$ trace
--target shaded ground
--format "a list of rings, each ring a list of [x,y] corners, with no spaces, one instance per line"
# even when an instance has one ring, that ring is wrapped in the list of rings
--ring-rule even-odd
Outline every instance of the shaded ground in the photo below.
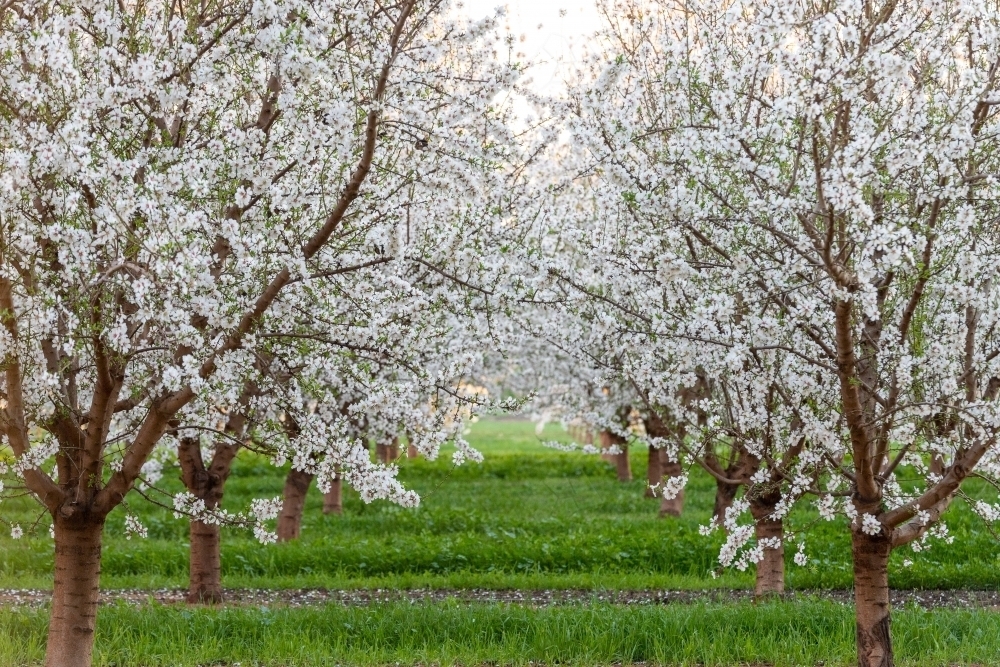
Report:
[[[225,593],[227,604],[238,606],[263,606],[301,607],[337,603],[351,607],[393,602],[423,603],[453,601],[464,603],[498,603],[542,607],[577,604],[656,605],[753,601],[753,592],[746,590],[645,590],[599,591],[580,589],[534,590],[450,589],[426,589],[404,590],[380,589],[338,590],[315,589],[228,589]],[[1000,611],[1000,591],[972,590],[899,590],[891,592],[891,600],[894,607],[915,606],[923,609],[958,608]],[[172,605],[185,603],[186,590],[178,589],[147,590],[143,589],[111,589],[102,591],[102,604],[121,602],[138,605],[153,603]],[[0,607],[38,607],[49,603],[51,591],[32,589],[0,589]],[[847,590],[816,590],[790,591],[781,597],[786,601],[809,600],[825,600],[843,604],[851,604],[854,592]]]

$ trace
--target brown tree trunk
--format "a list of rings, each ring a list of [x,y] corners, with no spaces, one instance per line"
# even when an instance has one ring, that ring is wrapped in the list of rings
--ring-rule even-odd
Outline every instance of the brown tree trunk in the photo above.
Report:
[[[312,474],[291,468],[287,476],[283,494],[283,502],[277,525],[277,541],[288,541],[296,539],[300,536],[302,519],[307,492],[313,478]]]
[[[388,454],[388,446],[384,444],[380,443],[376,443],[376,457],[377,461],[383,464],[387,463],[389,459]]]
[[[407,447],[407,459],[415,459],[419,457],[419,451],[414,445],[410,444]]]
[[[713,511],[713,517],[716,518],[719,525],[723,525],[726,517],[726,511],[732,506],[738,491],[740,485],[736,484],[730,484],[717,479],[716,481],[717,489]]]
[[[628,482],[633,479],[627,445],[623,443],[618,446],[623,451],[615,456],[615,462],[618,482]]]
[[[331,482],[330,490],[324,495],[323,514],[334,514],[338,515],[342,514],[342,478],[338,473]]]
[[[750,509],[755,522],[755,534],[758,542],[778,540],[778,548],[764,547],[761,561],[757,563],[756,570],[755,594],[757,598],[784,594],[784,568],[783,523],[781,519],[776,519],[771,516],[780,497],[780,493],[772,492],[762,496],[750,498]]]
[[[663,454],[662,450],[649,446],[648,451],[647,486],[645,490],[644,497],[649,498],[656,498],[656,493],[653,488],[661,483],[663,475],[662,462]]]
[[[187,602],[194,604],[218,604],[224,601],[221,580],[221,533],[219,525],[192,520],[190,526],[189,588]]]
[[[855,593],[858,663],[859,667],[892,667],[894,662],[890,630],[890,616],[888,574],[888,561],[891,548],[891,542],[884,529],[877,535],[866,535],[859,528],[852,530],[852,553]]]
[[[684,504],[684,492],[682,489],[674,498],[670,499],[663,497],[661,501],[661,505],[659,513],[660,517],[671,516],[681,517]],[[662,461],[663,479],[677,477],[683,475],[683,469],[679,461],[669,461],[664,458]]]
[[[189,531],[189,589],[186,602],[193,604],[217,604],[223,602],[223,592],[221,580],[221,533],[220,526],[191,519]],[[214,510],[220,506],[224,493],[224,485],[231,471],[231,466],[239,449],[239,445],[219,444],[207,469],[203,461],[200,440],[196,438],[182,438],[178,448],[178,458],[182,474],[181,478],[188,491],[204,502],[207,509]],[[230,433],[242,433],[243,417],[234,413],[226,427]]]
[[[602,450],[606,450],[614,446],[621,450],[619,454],[607,454],[607,460],[614,462],[617,474],[617,479],[621,482],[627,482],[632,480],[632,473],[628,453],[628,446],[626,440],[622,437],[609,431],[601,431],[601,444]]]
[[[601,459],[612,463],[615,460],[613,455],[606,451],[614,444],[616,444],[616,440],[617,436],[606,430],[602,430],[599,435],[601,454]]]
[[[94,640],[95,625],[98,603],[103,521],[81,517],[64,518],[57,514],[54,523],[55,547],[55,576],[45,661],[45,667],[90,667]]]
[[[400,448],[399,441],[398,437],[394,437],[387,449],[387,462],[393,462],[399,460],[400,456]]]

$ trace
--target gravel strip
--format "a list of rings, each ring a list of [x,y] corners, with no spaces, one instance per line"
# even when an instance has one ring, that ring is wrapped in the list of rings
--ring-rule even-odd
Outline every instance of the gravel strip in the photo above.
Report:
[[[541,607],[565,604],[607,603],[629,605],[687,604],[701,602],[749,601],[753,599],[752,591],[724,589],[692,590],[640,590],[598,591],[586,589],[520,590],[463,589],[415,589],[411,590],[377,589],[336,590],[316,589],[227,589],[224,594],[227,604],[238,606],[284,606],[291,607],[312,606],[333,603],[348,605],[366,605],[389,602],[406,601],[414,604],[449,600],[467,603],[505,603]],[[975,608],[1000,611],[1000,591],[954,590],[900,590],[890,592],[893,606],[915,605],[925,609],[944,608]],[[138,605],[154,602],[162,604],[184,604],[187,591],[179,589],[146,590],[130,589],[110,589],[101,592],[101,604],[120,602]],[[0,589],[0,607],[38,607],[47,604],[51,596],[51,591],[27,589]],[[787,600],[818,598],[850,605],[853,595],[850,590],[804,590],[791,592],[782,597]]]

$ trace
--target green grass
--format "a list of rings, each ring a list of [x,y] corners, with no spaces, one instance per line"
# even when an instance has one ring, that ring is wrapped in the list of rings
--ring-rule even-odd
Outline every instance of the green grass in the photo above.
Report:
[[[575,605],[534,609],[511,605],[408,604],[400,603],[355,607],[183,609],[155,606],[136,608],[122,604],[102,609],[98,619],[95,665],[152,667],[210,665],[326,666],[407,664],[524,665],[531,663],[590,665],[643,662],[661,665],[728,665],[763,663],[777,665],[851,665],[855,650],[852,609],[830,602],[812,600],[792,603],[649,606]],[[898,664],[920,666],[997,663],[1000,659],[1000,615],[956,610],[929,612],[905,608],[894,613],[893,628]],[[42,658],[46,617],[42,610],[1,611],[0,616],[0,664],[9,667],[36,663]]]
[[[721,536],[702,537],[696,529],[709,518],[715,486],[705,474],[694,474],[688,488],[685,515],[680,519],[657,519],[657,501],[642,498],[646,451],[634,450],[632,460],[636,482],[617,483],[612,467],[597,457],[542,448],[531,424],[508,420],[485,420],[473,425],[469,439],[486,453],[486,462],[454,467],[446,451],[437,462],[401,460],[401,478],[423,496],[419,509],[405,509],[383,502],[364,505],[352,491],[345,491],[344,516],[328,518],[321,513],[321,496],[314,487],[309,494],[301,541],[261,547],[247,532],[225,531],[222,556],[225,586],[261,588],[302,587],[685,588],[751,586],[752,573],[729,572],[712,579]],[[116,510],[108,520],[101,587],[185,587],[187,574],[187,522],[135,497],[130,506],[149,529],[149,538],[126,541],[122,535],[124,510]],[[946,516],[956,542],[917,555],[905,548],[893,556],[892,585],[901,588],[993,588],[1000,585],[1000,559],[996,543],[964,506],[957,503]],[[811,564],[803,568],[791,564],[789,548],[788,585],[794,588],[848,588],[851,583],[847,527],[839,522],[817,524],[806,542]],[[52,545],[44,526],[19,542],[0,535],[0,588],[51,587]],[[253,497],[272,497],[281,494],[284,473],[251,454],[240,458],[227,487],[225,506],[238,511]],[[40,512],[27,498],[4,501],[3,518],[29,525]],[[176,470],[166,472],[162,485],[171,491],[181,490]],[[793,528],[816,518],[805,509],[792,517]],[[557,426],[548,426],[544,439],[567,439]],[[900,565],[905,557],[915,562],[909,569]]]

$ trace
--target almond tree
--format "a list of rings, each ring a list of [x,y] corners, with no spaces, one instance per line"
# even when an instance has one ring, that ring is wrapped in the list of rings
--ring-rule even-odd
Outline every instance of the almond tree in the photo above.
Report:
[[[606,57],[573,101],[576,145],[586,147],[597,206],[620,214],[600,217],[605,233],[597,238],[620,270],[579,289],[623,323],[615,344],[638,350],[626,371],[656,405],[677,407],[674,397],[701,368],[723,388],[745,392],[708,408],[708,432],[729,421],[745,436],[795,455],[795,463],[770,454],[770,465],[783,476],[782,512],[805,491],[819,492],[822,515],[845,514],[850,521],[855,587],[858,659],[861,666],[892,665],[887,567],[890,551],[942,530],[939,520],[970,474],[995,475],[1000,423],[996,269],[1000,250],[994,228],[998,197],[996,129],[1000,54],[1000,16],[985,2],[710,2],[609,3]],[[895,476],[905,467],[921,481],[904,492]],[[996,508],[978,501],[973,507],[987,518],[996,519]]]
[[[398,269],[351,283],[352,312],[342,300],[325,298],[335,277],[391,262],[406,231],[411,172],[421,172],[442,211],[440,248],[457,234],[447,227],[509,139],[493,122],[493,95],[510,84],[512,68],[480,69],[496,57],[487,40],[492,25],[446,25],[434,0],[300,2],[235,0],[204,3],[16,0],[0,8],[0,180],[0,304],[3,387],[0,433],[16,459],[12,470],[52,517],[55,540],[55,582],[45,664],[60,667],[91,664],[104,521],[134,488],[164,435],[215,427],[220,411],[237,415],[247,387],[276,385],[259,360],[296,358],[296,387],[262,393],[273,425],[282,411],[297,421],[298,434],[288,439],[276,425],[270,435],[284,457],[338,471],[364,496],[411,504],[418,499],[396,482],[393,470],[372,464],[338,417],[310,410],[313,378],[350,372],[377,333],[388,285],[401,281]],[[206,508],[195,499],[181,497],[176,507],[197,514]],[[257,505],[258,519],[273,515],[273,504]],[[358,250],[382,246],[384,257]]]

